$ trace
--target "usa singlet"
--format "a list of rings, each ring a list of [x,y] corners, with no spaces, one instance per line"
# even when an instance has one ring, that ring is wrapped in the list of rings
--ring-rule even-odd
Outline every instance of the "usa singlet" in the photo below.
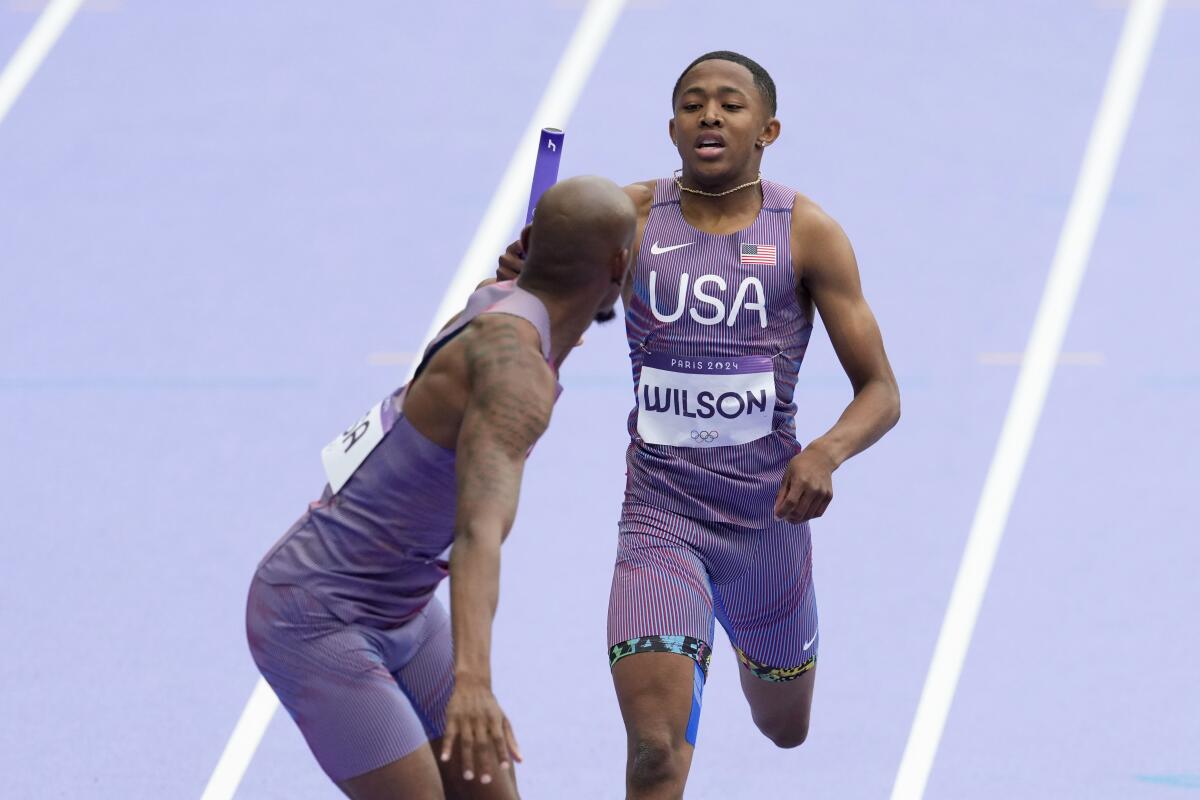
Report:
[[[695,229],[682,216],[679,187],[670,179],[658,180],[636,263],[633,294],[625,314],[636,399],[629,421],[627,500],[698,519],[759,528],[772,521],[773,503],[788,461],[799,451],[794,424],[794,388],[813,325],[797,302],[790,247],[793,190],[763,180],[763,206],[753,225],[733,235],[711,235]]]

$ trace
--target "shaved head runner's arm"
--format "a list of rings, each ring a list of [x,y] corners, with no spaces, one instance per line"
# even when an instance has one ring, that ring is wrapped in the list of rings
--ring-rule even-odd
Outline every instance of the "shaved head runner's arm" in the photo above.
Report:
[[[526,455],[548,426],[556,391],[555,377],[543,359],[536,329],[518,319],[500,314],[479,317],[464,335],[469,394],[457,442],[457,515],[450,567],[456,691],[447,710],[447,723],[441,757],[447,761],[457,742],[461,742],[464,777],[476,775],[488,782],[497,768],[508,769],[511,754],[521,758],[510,725],[491,693],[491,624],[497,607],[500,546],[509,533],[515,516]]]

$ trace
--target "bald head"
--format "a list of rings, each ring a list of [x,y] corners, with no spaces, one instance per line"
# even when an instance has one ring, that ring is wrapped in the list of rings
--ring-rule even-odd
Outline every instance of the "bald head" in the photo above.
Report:
[[[544,193],[538,202],[521,279],[522,283],[553,292],[569,291],[593,283],[607,283],[613,262],[630,248],[636,228],[636,213],[633,203],[621,188],[607,179],[593,176],[581,176],[559,182]]]

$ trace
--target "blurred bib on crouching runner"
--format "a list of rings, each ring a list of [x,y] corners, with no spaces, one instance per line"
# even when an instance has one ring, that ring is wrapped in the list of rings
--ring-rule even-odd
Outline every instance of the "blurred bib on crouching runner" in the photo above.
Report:
[[[637,431],[642,440],[650,444],[704,448],[743,444],[769,435],[772,431],[776,389],[772,359],[764,355],[733,358],[694,358],[655,353],[646,355],[643,361],[637,393]]]
[[[394,424],[396,415],[392,397],[390,396],[371,408],[365,416],[336,438],[322,450],[321,456],[331,492],[338,492],[381,441]]]

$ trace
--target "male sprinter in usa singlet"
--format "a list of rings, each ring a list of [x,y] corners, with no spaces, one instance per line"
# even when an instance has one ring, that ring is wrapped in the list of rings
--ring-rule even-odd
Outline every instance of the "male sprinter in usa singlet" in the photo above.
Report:
[[[674,88],[670,134],[682,158],[682,175],[627,187],[639,210],[635,273],[624,298],[637,404],[629,420],[628,476],[608,623],[609,654],[616,690],[628,733],[627,798],[680,798],[689,771],[716,618],[727,631],[742,667],[741,683],[757,727],[779,747],[797,747],[807,736],[818,643],[808,520],[821,516],[832,498],[832,473],[843,461],[874,443],[899,420],[899,395],[875,319],[864,299],[852,249],[840,227],[813,202],[782,185],[760,180],[761,155],[779,136],[774,82],[760,65],[740,54],[723,51],[704,55],[687,67]],[[854,398],[833,428],[801,450],[795,436],[793,393],[816,311],[820,313],[853,388]],[[520,247],[515,244],[501,260],[501,276],[520,270]]]
[[[479,288],[427,349],[411,382],[386,398],[323,455],[331,484],[261,562],[250,589],[247,611],[248,640],[257,665],[301,730],[322,768],[350,798],[436,800],[444,797],[513,800],[517,794],[509,759],[517,753],[512,731],[490,688],[491,624],[498,596],[499,547],[513,523],[525,457],[546,428],[557,393],[557,369],[593,319],[610,319],[628,269],[635,224],[634,206],[617,185],[599,178],[575,178],[552,187],[541,198],[532,232],[525,231],[530,260],[520,279]],[[447,573],[451,577],[452,619],[432,594]]]
[[[818,643],[808,521],[822,514],[832,498],[832,473],[843,461],[877,441],[899,418],[899,394],[874,317],[863,297],[852,249],[840,227],[810,200],[779,184],[760,180],[761,155],[779,136],[774,82],[759,64],[733,52],[702,55],[684,71],[674,89],[670,133],[682,158],[682,175],[629,188],[640,212],[636,266],[625,308],[637,403],[629,423],[628,478],[609,613],[610,664],[628,735],[628,798],[680,798],[690,765],[716,618],[727,632],[742,666],[741,683],[757,727],[779,747],[797,747],[807,736]],[[834,427],[802,450],[795,437],[793,394],[816,308],[854,389],[854,398]]]

